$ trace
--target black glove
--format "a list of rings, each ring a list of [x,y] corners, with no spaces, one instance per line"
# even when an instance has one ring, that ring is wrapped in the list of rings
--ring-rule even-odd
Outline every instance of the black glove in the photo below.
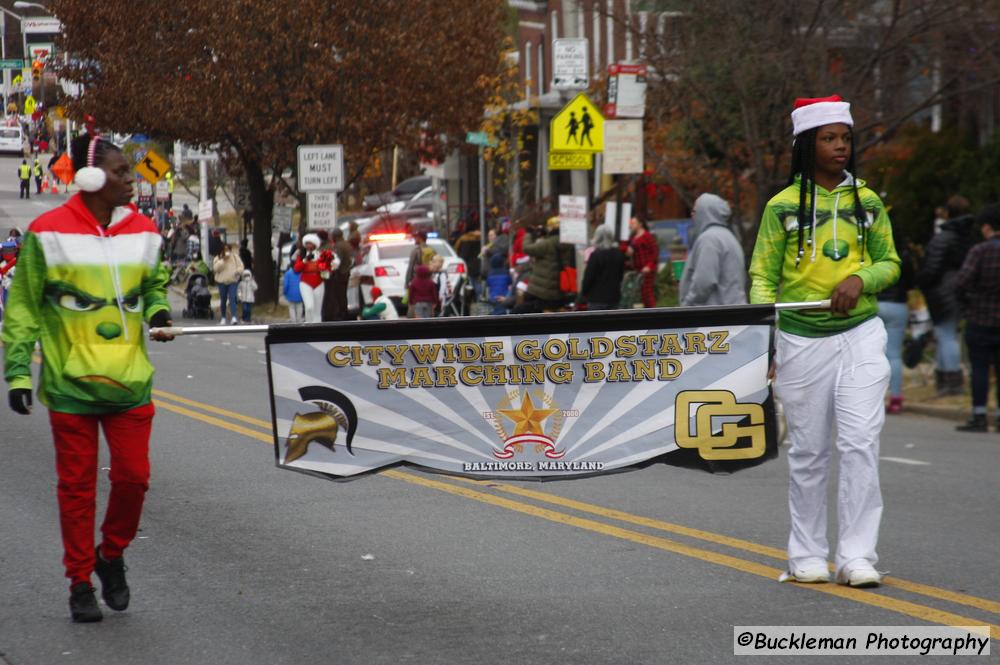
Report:
[[[27,415],[31,413],[32,403],[32,394],[30,389],[19,388],[10,390],[8,395],[9,399],[9,405],[12,410],[20,414]]]
[[[151,317],[149,323],[151,328],[162,328],[171,326],[172,320],[170,312],[166,310],[160,310]]]

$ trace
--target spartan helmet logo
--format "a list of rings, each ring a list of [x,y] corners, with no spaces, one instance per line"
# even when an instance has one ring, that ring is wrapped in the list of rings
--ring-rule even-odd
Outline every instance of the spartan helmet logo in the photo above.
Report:
[[[358,425],[357,413],[353,403],[342,393],[326,386],[310,386],[299,389],[299,394],[303,401],[312,403],[319,407],[320,411],[302,414],[296,412],[287,437],[286,446],[285,465],[305,455],[310,444],[314,442],[334,452],[337,435],[340,429],[344,429],[346,433],[345,448],[353,456],[352,441]]]

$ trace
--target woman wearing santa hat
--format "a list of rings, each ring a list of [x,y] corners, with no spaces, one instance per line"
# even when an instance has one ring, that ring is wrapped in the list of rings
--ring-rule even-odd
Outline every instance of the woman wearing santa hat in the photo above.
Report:
[[[321,321],[321,305],[323,301],[325,279],[329,278],[329,272],[336,267],[331,265],[333,258],[332,254],[329,250],[319,251],[321,241],[318,235],[313,233],[307,233],[302,240],[302,250],[298,253],[293,268],[295,272],[300,274],[300,290],[304,311],[304,323],[315,323]]]
[[[889,377],[885,329],[879,317],[875,294],[897,281],[901,265],[894,246],[890,221],[881,199],[856,177],[851,105],[837,97],[797,100],[792,115],[794,142],[790,184],[766,204],[750,267],[752,303],[795,302],[831,299],[830,310],[781,311],[775,338],[774,388],[784,407],[791,446],[788,456],[790,473],[789,500],[791,519],[786,580],[817,583],[829,581],[827,529],[827,481],[834,445],[840,454],[838,498],[838,540],[834,562],[837,583],[867,588],[880,584],[876,549],[882,506],[878,469],[880,435],[884,422],[884,397]]]

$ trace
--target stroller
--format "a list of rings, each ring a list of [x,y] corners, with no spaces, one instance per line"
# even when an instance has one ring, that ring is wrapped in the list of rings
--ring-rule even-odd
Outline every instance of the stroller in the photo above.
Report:
[[[208,287],[207,277],[200,273],[195,272],[190,275],[186,286],[187,306],[182,312],[182,317],[213,319],[213,314],[211,307],[211,293]]]

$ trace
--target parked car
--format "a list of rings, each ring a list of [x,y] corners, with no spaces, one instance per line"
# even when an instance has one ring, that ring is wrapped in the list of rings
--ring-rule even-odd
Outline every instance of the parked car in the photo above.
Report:
[[[9,153],[15,153],[23,155],[23,136],[21,126],[5,126],[0,128],[0,152]]]
[[[348,309],[355,312],[372,303],[371,288],[377,285],[384,294],[391,298],[399,311],[404,311],[401,304],[405,286],[404,281],[411,253],[415,245],[413,238],[404,233],[387,233],[370,236],[369,242],[362,247],[362,258],[351,270],[348,292]],[[467,267],[464,260],[457,256],[454,250],[445,240],[438,238],[428,238],[427,245],[445,259],[444,267],[453,290],[457,291],[458,282],[467,276]]]
[[[412,198],[423,190],[431,186],[432,180],[430,176],[416,176],[405,180],[398,184],[394,190],[371,195],[365,197],[364,202],[364,208],[371,210],[376,209],[383,205],[398,201],[407,201]]]

